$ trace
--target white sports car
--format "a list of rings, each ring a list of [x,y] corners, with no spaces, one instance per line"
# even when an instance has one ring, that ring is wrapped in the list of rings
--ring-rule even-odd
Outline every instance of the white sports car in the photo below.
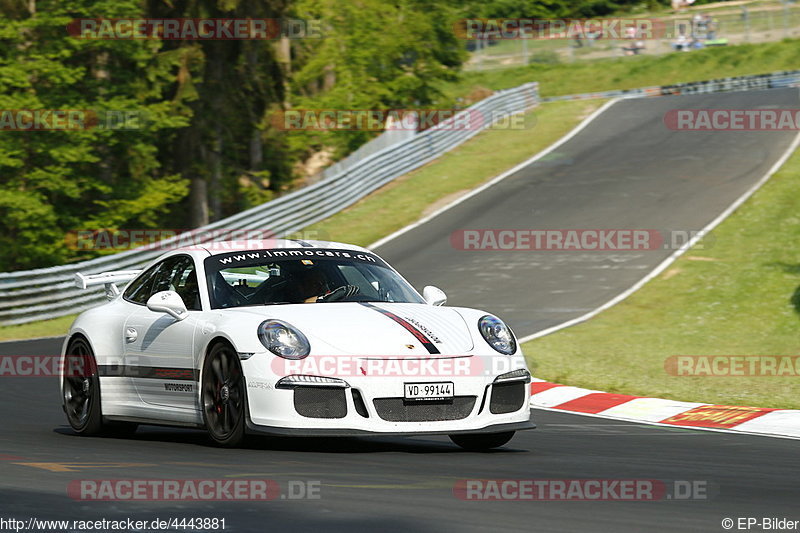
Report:
[[[109,302],[79,314],[64,341],[61,384],[64,409],[71,427],[79,434],[134,431],[139,423],[205,428],[214,443],[230,446],[238,444],[246,432],[306,436],[448,434],[455,443],[467,449],[484,450],[505,445],[517,430],[534,428],[529,412],[530,374],[513,333],[500,319],[475,309],[444,307],[446,295],[435,287],[425,287],[422,295],[376,254],[357,246],[321,241],[277,240],[214,243],[169,251],[141,271],[123,271],[75,277],[79,287],[105,284]],[[121,293],[116,286],[121,282],[129,282]]]

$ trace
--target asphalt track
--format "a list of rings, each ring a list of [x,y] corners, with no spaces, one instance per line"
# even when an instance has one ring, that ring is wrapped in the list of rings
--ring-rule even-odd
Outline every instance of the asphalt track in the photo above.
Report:
[[[145,519],[200,516],[225,518],[227,531],[505,531],[722,531],[722,518],[771,517],[800,520],[798,508],[800,459],[797,441],[640,425],[536,410],[538,429],[518,434],[507,448],[485,454],[464,452],[442,437],[350,439],[251,438],[243,449],[225,450],[208,446],[202,431],[142,426],[133,438],[80,438],[70,432],[62,412],[55,378],[4,378],[0,386],[4,418],[0,435],[0,517],[79,520],[132,518]],[[630,286],[670,252],[666,250],[622,255],[561,253],[460,252],[449,246],[449,233],[460,228],[620,228],[697,229],[713,218],[761,176],[791,143],[792,133],[686,133],[664,131],[660,117],[669,108],[703,107],[744,108],[779,105],[797,107],[797,89],[619,102],[559,150],[557,164],[535,164],[378,250],[417,284],[436,283],[450,294],[452,304],[485,307],[509,319],[520,334],[531,333],[587,311]],[[636,479],[697,481],[708,486],[708,498],[688,501],[669,499],[653,502],[523,502],[463,501],[453,495],[453,484],[462,479]],[[273,479],[287,496],[289,481],[319,482],[319,499],[277,499],[271,502],[189,503],[75,501],[67,496],[67,484],[76,479]],[[59,338],[0,344],[0,355],[45,355],[59,352]]]
[[[587,313],[632,286],[673,252],[672,234],[679,248],[686,232],[700,230],[758,181],[790,145],[797,132],[696,132],[668,130],[661,119],[669,109],[750,109],[762,107],[798,107],[798,89],[778,90],[626,100],[618,102],[544,160],[532,164],[412,230],[383,245],[376,250],[416,286],[437,285],[449,295],[448,305],[473,307],[493,312],[508,322],[519,336],[531,334]],[[635,229],[656,230],[667,237],[658,249],[642,251],[465,251],[454,248],[449,238],[455,231],[476,229]]]

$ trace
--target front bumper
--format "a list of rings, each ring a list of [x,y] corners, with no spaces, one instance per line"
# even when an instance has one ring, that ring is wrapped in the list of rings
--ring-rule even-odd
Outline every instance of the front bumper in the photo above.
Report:
[[[448,435],[462,433],[495,433],[534,429],[529,406],[530,388],[525,378],[499,383],[495,382],[497,375],[477,375],[429,378],[424,377],[342,376],[346,386],[297,386],[293,388],[279,388],[275,385],[281,377],[272,373],[267,362],[269,355],[241,361],[247,383],[248,429],[252,432],[274,435],[318,436],[397,435]],[[404,382],[423,383],[452,380],[455,397],[452,401],[404,402]]]

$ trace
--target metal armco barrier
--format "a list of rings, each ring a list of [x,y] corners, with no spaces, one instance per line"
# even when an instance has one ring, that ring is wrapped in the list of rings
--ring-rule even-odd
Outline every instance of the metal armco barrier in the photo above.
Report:
[[[528,83],[518,87],[497,92],[453,117],[407,139],[370,154],[341,172],[319,182],[243,212],[195,230],[193,244],[223,239],[227,231],[248,229],[267,230],[274,235],[283,235],[299,230],[338,212],[398,177],[420,167],[466,141],[502,117],[522,112],[536,106],[540,102],[537,83]],[[140,268],[159,256],[173,243],[179,242],[179,237],[162,241],[155,246],[130,250],[73,264],[0,274],[0,325],[12,325],[70,315],[104,302],[104,290],[81,290],[74,286],[75,273],[95,274],[107,271]],[[212,232],[212,239],[201,238],[204,231]],[[470,112],[469,125],[465,128],[463,118]]]
[[[758,90],[800,86],[800,69],[790,71],[782,71],[765,74],[731,77],[661,86],[653,86],[631,89],[606,91],[557,96],[542,98],[542,102],[607,98],[625,98],[658,97],[663,96]]]

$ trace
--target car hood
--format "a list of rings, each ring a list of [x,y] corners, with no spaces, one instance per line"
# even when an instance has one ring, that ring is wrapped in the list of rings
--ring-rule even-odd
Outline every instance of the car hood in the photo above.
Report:
[[[326,345],[336,352],[358,355],[385,356],[414,356],[463,355],[473,349],[473,340],[464,318],[453,308],[431,306],[426,304],[377,302],[371,303],[337,302],[337,303],[303,304],[227,309],[225,313],[253,315],[265,320],[271,318],[286,321],[300,330],[308,337],[312,347],[312,353],[319,354],[324,353]]]

